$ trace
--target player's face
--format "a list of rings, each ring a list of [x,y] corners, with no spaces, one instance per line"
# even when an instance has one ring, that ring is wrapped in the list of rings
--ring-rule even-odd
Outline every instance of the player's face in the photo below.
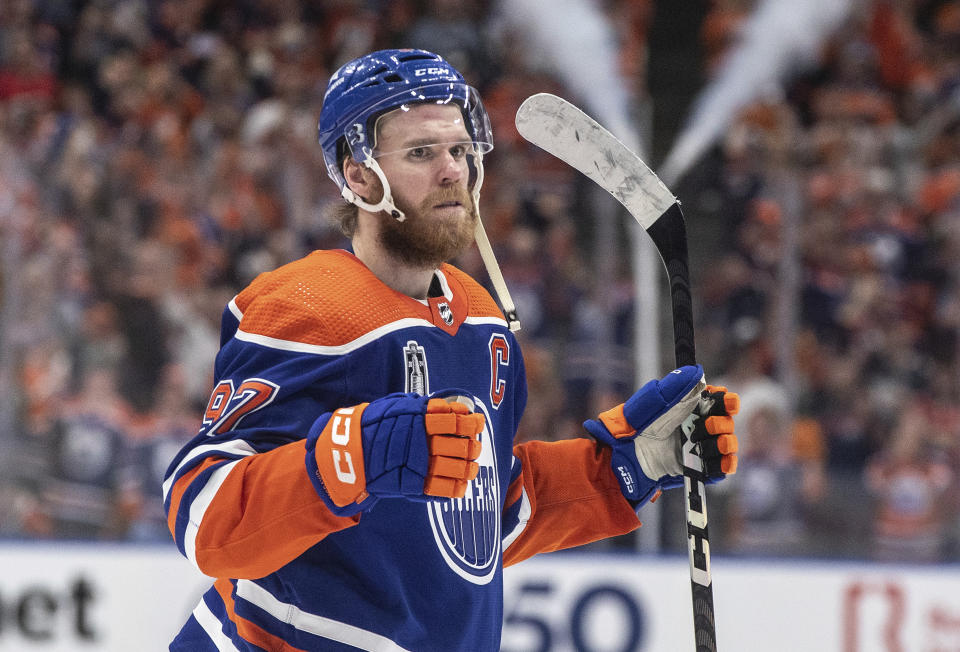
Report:
[[[403,223],[383,214],[381,221],[380,243],[398,258],[412,264],[435,266],[454,257],[470,244],[478,217],[468,185],[470,173],[469,157],[473,155],[471,143],[459,107],[421,104],[392,112],[379,121],[376,153],[377,160],[390,184],[395,204],[407,215]]]

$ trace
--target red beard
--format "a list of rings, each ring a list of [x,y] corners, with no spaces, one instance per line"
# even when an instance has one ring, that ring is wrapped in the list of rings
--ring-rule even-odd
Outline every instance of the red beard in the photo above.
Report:
[[[405,221],[399,222],[385,213],[380,213],[381,225],[379,239],[381,246],[394,257],[406,264],[417,267],[437,267],[462,252],[473,240],[476,222],[479,218],[471,195],[467,189],[460,186],[452,186],[439,189],[428,195],[417,208],[397,198],[393,199],[395,204],[405,215]],[[457,200],[466,210],[466,214],[455,218],[433,219],[425,216],[436,204]]]

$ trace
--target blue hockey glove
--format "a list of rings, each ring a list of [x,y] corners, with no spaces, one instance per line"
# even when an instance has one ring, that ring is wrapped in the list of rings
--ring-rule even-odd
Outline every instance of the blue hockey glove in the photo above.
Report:
[[[658,495],[658,491],[683,486],[683,468],[681,450],[683,436],[681,425],[687,430],[692,441],[700,443],[705,462],[705,482],[715,481],[736,470],[736,438],[733,432],[733,415],[739,408],[739,397],[723,389],[705,385],[702,367],[695,365],[676,369],[662,379],[649,381],[624,403],[604,412],[596,419],[586,421],[583,426],[595,438],[612,449],[611,464],[624,496],[637,508]],[[701,415],[701,406],[710,410]]]
[[[321,498],[336,515],[347,516],[367,509],[380,497],[402,497],[424,501],[430,496],[459,498],[464,496],[469,481],[476,477],[479,467],[475,460],[481,453],[479,434],[484,426],[484,417],[460,402],[411,394],[392,394],[371,402],[337,410],[318,419],[308,433],[306,463],[311,481]]]

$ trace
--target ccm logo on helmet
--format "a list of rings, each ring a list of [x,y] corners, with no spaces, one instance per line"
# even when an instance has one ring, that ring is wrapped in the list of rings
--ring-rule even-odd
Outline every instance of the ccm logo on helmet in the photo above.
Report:
[[[336,473],[339,480],[347,484],[354,484],[357,478],[350,453],[346,448],[350,439],[350,435],[353,407],[339,409],[334,413],[331,434],[331,452]]]
[[[451,74],[449,69],[444,67],[428,67],[415,70],[415,76],[434,75],[447,75]]]

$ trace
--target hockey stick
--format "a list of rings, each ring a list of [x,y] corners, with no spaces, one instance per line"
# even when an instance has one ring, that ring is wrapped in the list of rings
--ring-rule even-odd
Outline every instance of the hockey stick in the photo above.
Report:
[[[670,282],[676,364],[680,366],[695,364],[694,333],[685,223],[678,201],[648,166],[605,128],[569,102],[552,94],[542,93],[527,98],[519,108],[516,117],[516,126],[522,136],[584,174],[616,198],[646,231],[655,244],[667,270]],[[716,652],[715,619],[712,588],[703,465],[696,446],[688,440],[689,429],[684,427],[683,450],[685,501],[694,621],[694,635],[697,652]]]

